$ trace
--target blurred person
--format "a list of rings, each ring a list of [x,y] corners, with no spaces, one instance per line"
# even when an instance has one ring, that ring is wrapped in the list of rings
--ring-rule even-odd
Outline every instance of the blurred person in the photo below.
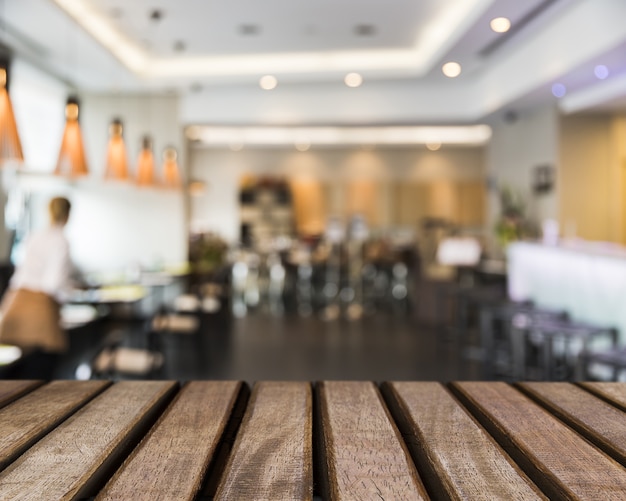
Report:
[[[49,201],[50,225],[46,228],[32,233],[25,241],[23,259],[16,269],[0,306],[0,343],[18,346],[22,351],[22,357],[7,373],[7,378],[20,379],[52,379],[59,359],[68,348],[68,338],[60,323],[60,307],[64,297],[71,287],[72,266],[69,245],[63,230],[69,218],[71,205],[67,198],[57,197]]]

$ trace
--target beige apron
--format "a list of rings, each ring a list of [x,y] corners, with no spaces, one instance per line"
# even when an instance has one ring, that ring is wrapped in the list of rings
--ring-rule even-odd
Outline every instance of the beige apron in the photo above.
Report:
[[[38,348],[51,353],[58,353],[66,351],[68,347],[67,335],[60,326],[60,305],[51,297],[45,293],[32,291],[24,289],[6,291],[0,307],[1,316],[0,321],[0,343],[18,346],[26,351]]]

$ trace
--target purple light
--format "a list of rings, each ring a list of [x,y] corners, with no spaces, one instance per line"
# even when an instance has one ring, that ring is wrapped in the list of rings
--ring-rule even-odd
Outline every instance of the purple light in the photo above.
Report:
[[[567,91],[566,86],[560,83],[554,83],[552,87],[552,93],[555,97],[560,98],[564,97]]]
[[[597,65],[594,69],[594,73],[597,78],[603,80],[607,78],[609,74],[609,70],[608,69],[605,65]]]

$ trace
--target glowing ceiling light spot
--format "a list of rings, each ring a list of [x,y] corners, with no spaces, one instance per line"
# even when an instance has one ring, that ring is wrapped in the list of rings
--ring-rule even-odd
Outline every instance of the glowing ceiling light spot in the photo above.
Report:
[[[461,65],[456,62],[447,62],[442,67],[442,71],[444,75],[450,78],[455,78],[461,74]]]
[[[441,147],[441,143],[439,142],[428,142],[430,143],[426,143],[426,148],[431,151],[438,151]]]
[[[560,98],[564,97],[567,91],[567,90],[564,84],[560,83],[554,83],[552,87],[552,93],[555,97]]]
[[[602,80],[606,79],[609,75],[609,71],[606,65],[597,65],[594,69],[594,73],[597,78]]]
[[[276,77],[272,75],[265,75],[260,79],[259,83],[260,87],[264,90],[272,90],[277,87],[278,82]]]
[[[353,72],[347,74],[344,79],[346,86],[353,88],[359,87],[362,84],[363,80],[362,76],[358,73]]]
[[[490,26],[493,31],[497,33],[504,33],[508,31],[511,27],[511,23],[509,19],[505,17],[498,17],[490,20]]]

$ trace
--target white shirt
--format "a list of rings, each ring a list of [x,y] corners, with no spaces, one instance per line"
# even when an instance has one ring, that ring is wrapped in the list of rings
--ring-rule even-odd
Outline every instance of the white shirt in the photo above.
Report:
[[[72,269],[68,242],[63,232],[63,226],[53,225],[48,228],[34,233],[27,237],[24,244],[24,252],[22,262],[18,265],[10,283],[12,289],[25,289],[42,292],[54,297],[57,301],[62,302],[64,294],[71,286],[70,280]]]

